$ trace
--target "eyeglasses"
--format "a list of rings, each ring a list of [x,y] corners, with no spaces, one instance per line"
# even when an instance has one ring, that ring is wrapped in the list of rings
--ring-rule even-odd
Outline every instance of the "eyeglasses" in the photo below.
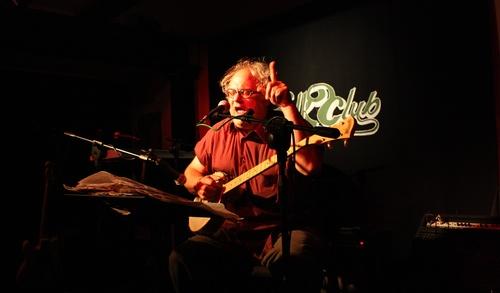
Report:
[[[249,89],[226,89],[224,92],[229,99],[233,100],[235,99],[237,95],[241,95],[244,99],[247,99],[254,95],[259,93],[258,91]]]

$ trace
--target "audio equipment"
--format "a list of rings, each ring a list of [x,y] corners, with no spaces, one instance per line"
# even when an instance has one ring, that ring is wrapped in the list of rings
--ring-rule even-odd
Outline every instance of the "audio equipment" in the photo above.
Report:
[[[439,215],[425,214],[414,238],[412,256],[414,275],[414,283],[420,292],[495,292],[500,289],[500,218],[496,217],[476,215]]]

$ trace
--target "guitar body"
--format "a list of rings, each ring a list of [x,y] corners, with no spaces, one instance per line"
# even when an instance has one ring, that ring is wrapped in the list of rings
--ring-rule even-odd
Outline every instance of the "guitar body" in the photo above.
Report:
[[[328,144],[335,140],[343,140],[345,145],[347,141],[351,136],[351,133],[354,127],[355,122],[353,116],[348,116],[343,120],[329,127],[338,129],[340,134],[337,138],[324,137],[317,135],[312,135],[303,139],[293,147],[290,147],[287,152],[287,156],[290,156],[304,147],[314,145]],[[237,177],[224,184],[223,183],[224,191],[222,197],[230,191],[258,175],[276,164],[277,164],[277,156],[275,155],[253,167]],[[223,223],[224,219],[220,217],[197,217],[191,216],[189,219],[189,228],[193,233],[214,232]],[[215,207],[220,206],[224,207],[223,203],[202,202],[205,204]],[[194,201],[200,202],[201,198],[195,198]]]
[[[197,217],[191,216],[188,223],[190,231],[197,233],[210,233],[214,232],[221,226],[224,221],[223,217]],[[224,203],[219,203],[205,202],[203,203],[215,209],[220,208],[224,208]],[[201,202],[200,198],[196,197],[193,201]]]
[[[45,177],[43,198],[41,210],[41,214],[39,236],[36,243],[31,242],[28,240],[23,241],[22,247],[24,258],[18,268],[16,275],[16,283],[19,289],[55,289],[62,286],[62,259],[60,256],[61,244],[57,237],[49,237],[49,230],[47,226],[48,216],[48,203],[50,194],[54,192],[54,184],[53,163],[48,160],[45,164],[44,177]]]
[[[62,261],[59,253],[60,249],[60,244],[58,239],[54,237],[50,239],[41,239],[38,244],[34,245],[27,240],[23,241],[23,247],[24,259],[17,270],[16,277],[17,286],[21,289],[43,289],[55,289],[62,286]]]

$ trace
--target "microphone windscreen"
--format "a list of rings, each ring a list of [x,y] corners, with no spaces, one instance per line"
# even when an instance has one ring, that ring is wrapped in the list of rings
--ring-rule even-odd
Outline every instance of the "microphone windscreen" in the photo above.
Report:
[[[224,107],[224,108],[226,112],[229,108],[229,103],[228,101],[224,99],[224,100],[219,101],[218,105],[217,106],[217,107],[221,106]]]

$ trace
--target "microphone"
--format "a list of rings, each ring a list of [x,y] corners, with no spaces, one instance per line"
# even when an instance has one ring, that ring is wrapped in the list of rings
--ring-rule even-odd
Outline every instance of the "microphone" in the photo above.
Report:
[[[186,183],[187,179],[184,174],[185,173],[181,173],[176,170],[169,164],[164,160],[160,160],[158,164],[159,164],[159,166],[163,167],[163,171],[164,169],[174,181],[176,185],[183,185]]]
[[[157,166],[161,167],[168,175],[171,179],[173,179],[176,185],[183,185],[186,183],[187,179],[184,174],[179,172],[175,169],[165,160],[158,157],[149,150],[150,151],[141,151],[144,153],[141,153],[138,157],[143,160],[146,161],[152,162]]]
[[[340,130],[339,130],[335,128],[318,126],[319,127],[313,127],[313,131],[312,132],[321,136],[326,137],[332,138],[336,138],[340,137],[341,133]]]
[[[253,116],[255,112],[254,109],[250,108],[249,108],[245,114],[240,116],[237,116],[237,119],[239,119],[243,121],[250,122],[255,121],[255,118],[254,120]]]
[[[201,119],[196,123],[199,124],[206,120],[207,119],[211,118],[214,114],[224,112],[228,110],[229,106],[229,104],[227,100],[221,100],[216,107],[211,110]]]

